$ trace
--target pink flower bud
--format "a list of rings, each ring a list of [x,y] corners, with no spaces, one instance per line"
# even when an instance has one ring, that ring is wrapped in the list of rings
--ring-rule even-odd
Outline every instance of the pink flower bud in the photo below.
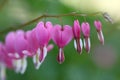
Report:
[[[90,44],[91,46],[90,41],[90,37],[89,39],[90,35],[90,27],[89,23],[85,22],[83,22],[81,26],[82,27],[82,31],[84,36],[84,47],[89,54],[90,51],[90,46],[91,48]]]
[[[100,21],[96,20],[95,22],[94,20],[94,24],[96,28],[97,32],[98,38],[101,44],[104,44],[104,38],[102,30],[102,25]]]
[[[102,25],[100,21],[96,20],[95,22],[94,20],[94,24],[95,26],[97,31],[100,31],[102,29]]]
[[[80,25],[78,20],[75,20],[74,23],[73,27],[72,27],[74,38],[76,38],[80,39],[81,29],[80,30]]]
[[[75,38],[74,42],[74,46],[78,53],[81,53],[82,51],[82,46],[83,48],[82,44],[82,40],[80,38],[81,30],[80,25],[78,20],[75,20],[74,23],[72,30],[73,30],[74,40]]]
[[[84,37],[90,37],[90,26],[88,22],[83,22],[81,26],[82,28],[82,30]]]

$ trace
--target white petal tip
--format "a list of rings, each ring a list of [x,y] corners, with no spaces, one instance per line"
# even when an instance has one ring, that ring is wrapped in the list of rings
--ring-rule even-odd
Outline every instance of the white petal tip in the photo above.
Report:
[[[20,72],[22,67],[21,60],[21,59],[17,60],[14,60],[13,65],[15,69],[15,72],[18,73]]]
[[[75,39],[74,41],[74,46],[77,51],[77,44]]]
[[[20,73],[23,74],[25,73],[27,66],[27,61],[26,57],[22,59],[22,67]]]
[[[35,65],[35,69],[38,70],[40,68],[41,64],[40,62],[35,64],[33,65]]]
[[[101,31],[97,33],[98,37],[99,40],[102,45],[104,45],[104,39],[103,32]]]
[[[90,42],[90,38],[85,38],[84,41],[84,47],[86,50],[88,54],[90,51],[91,43]]]

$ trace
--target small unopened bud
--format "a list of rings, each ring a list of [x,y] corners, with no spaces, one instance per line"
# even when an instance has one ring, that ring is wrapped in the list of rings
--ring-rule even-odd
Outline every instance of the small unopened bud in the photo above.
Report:
[[[74,46],[77,51],[77,52],[81,54],[82,50],[82,41],[80,37],[81,37],[81,30],[80,25],[78,20],[75,20],[74,23],[72,30],[73,30],[73,35],[75,40],[74,41]]]
[[[104,38],[102,30],[102,23],[100,21],[96,20],[95,22],[94,20],[94,25],[97,31],[98,38],[100,42],[100,43],[104,45]]]
[[[114,23],[112,19],[108,13],[106,11],[105,13],[104,11],[103,16],[105,19],[107,21],[113,24]]]
[[[90,41],[90,37],[89,39],[90,35],[90,26],[88,22],[83,22],[81,26],[82,26],[82,30],[84,38],[84,47],[85,49],[89,54],[91,45]]]

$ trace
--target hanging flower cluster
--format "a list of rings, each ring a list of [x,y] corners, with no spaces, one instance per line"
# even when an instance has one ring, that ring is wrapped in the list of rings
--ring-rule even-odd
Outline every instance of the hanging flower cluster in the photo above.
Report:
[[[48,52],[52,49],[53,49],[53,44],[49,44],[49,41],[52,40],[57,45],[59,49],[57,57],[57,60],[60,64],[64,62],[65,59],[64,52],[63,48],[68,44],[69,44],[72,39],[74,39],[74,46],[77,52],[81,54],[84,46],[85,49],[88,54],[90,51],[90,45],[91,47],[90,38],[90,26],[88,22],[84,22],[80,25],[79,21],[77,20],[75,20],[73,25],[72,27],[68,25],[63,25],[65,26],[57,25],[59,24],[54,25],[50,22],[42,22],[42,21],[38,23],[34,29],[27,31],[19,30],[10,32],[6,35],[5,42],[6,43],[0,43],[0,64],[4,69],[5,71],[5,67],[14,69],[17,73],[19,73],[23,74],[25,71],[27,67],[27,57],[31,57],[33,60],[34,65],[36,69],[39,69],[40,66],[44,61],[46,57]],[[95,22],[94,20],[94,25],[96,29],[98,37],[99,40],[101,44],[104,44],[104,39],[102,31],[102,25],[100,21],[96,20]],[[5,78],[4,76],[3,74],[3,78]],[[83,38],[80,37],[83,36]]]

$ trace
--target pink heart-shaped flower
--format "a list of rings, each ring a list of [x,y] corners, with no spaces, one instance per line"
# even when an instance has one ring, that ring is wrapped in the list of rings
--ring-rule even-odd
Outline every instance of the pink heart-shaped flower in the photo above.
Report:
[[[62,48],[68,44],[72,39],[73,35],[72,28],[68,25],[64,25],[66,26],[62,27],[59,25],[55,25],[52,31],[52,39],[55,43],[56,45],[57,43],[58,47]]]

